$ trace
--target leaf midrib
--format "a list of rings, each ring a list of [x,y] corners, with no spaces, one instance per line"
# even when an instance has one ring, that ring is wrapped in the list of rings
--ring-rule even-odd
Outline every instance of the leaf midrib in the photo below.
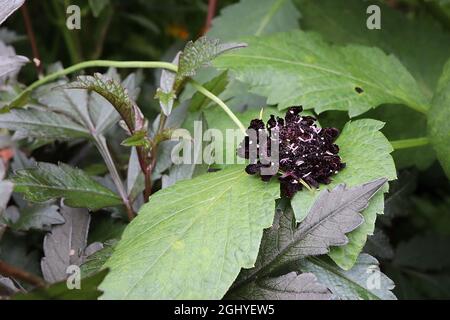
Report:
[[[238,286],[240,286],[249,282],[253,280],[253,279],[258,273],[262,273],[264,276],[264,270],[268,269],[270,266],[280,259],[297,243],[302,240],[305,236],[309,234],[325,221],[336,214],[342,210],[344,206],[348,204],[348,203],[342,205],[331,213],[318,223],[315,224],[311,227],[307,229],[302,232],[299,227],[293,232],[293,240],[281,249],[274,257],[270,258],[268,262],[262,267],[245,280]],[[352,203],[362,197],[367,193],[364,193],[357,198],[353,199]],[[378,192],[379,191],[375,191],[372,196]],[[279,239],[277,235],[277,241]],[[362,216],[359,212],[357,213]],[[363,208],[361,211],[365,209]]]
[[[18,186],[31,187],[38,188],[42,188],[60,191],[63,192],[70,192],[70,191],[82,193],[93,193],[104,196],[114,199],[120,200],[121,199],[111,193],[107,193],[96,190],[90,189],[69,188],[56,187],[48,185],[43,184],[31,183],[22,183],[24,182],[18,183],[14,183]]]
[[[270,61],[277,62],[290,65],[296,65],[321,71],[352,80],[365,84],[383,92],[385,92],[391,96],[396,98],[409,104],[412,104],[408,100],[395,94],[390,90],[386,88],[381,87],[376,84],[353,76],[322,67],[301,62],[295,61],[291,61],[283,59],[256,55],[233,54],[234,57],[255,59],[260,60]],[[416,105],[415,103],[412,105]]]
[[[198,219],[208,214],[212,205],[220,198],[228,192],[235,185],[231,184],[222,192],[218,195],[208,199],[201,203],[207,202],[211,202],[209,206],[203,210],[193,219],[191,224],[175,239],[168,244],[167,247],[141,275],[137,281],[133,285],[125,294],[124,298],[128,297],[132,291],[141,281],[163,256],[167,254],[172,247],[175,242],[180,240],[196,223]],[[185,211],[194,207],[200,203],[196,203],[194,206],[188,207],[182,209],[177,212],[178,213]],[[242,179],[246,175],[240,174],[234,180]],[[149,232],[151,228],[153,228],[157,225],[150,226],[145,232]],[[173,218],[173,215],[169,216]],[[223,181],[220,183],[224,183]],[[221,184],[217,184],[216,186]]]

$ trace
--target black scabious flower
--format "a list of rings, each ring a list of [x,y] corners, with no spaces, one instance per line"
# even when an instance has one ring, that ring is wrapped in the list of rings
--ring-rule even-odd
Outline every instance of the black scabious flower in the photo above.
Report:
[[[316,118],[309,116],[301,116],[302,107],[290,107],[287,112],[284,119],[272,115],[266,125],[259,119],[252,120],[248,129],[248,134],[238,148],[238,155],[243,158],[249,159],[250,163],[246,168],[246,172],[252,175],[259,174],[264,181],[270,180],[276,173],[267,175],[267,171],[262,170],[276,165],[270,156],[275,139],[278,139],[279,150],[278,163],[278,170],[282,193],[286,197],[290,198],[306,184],[316,189],[320,183],[327,184],[331,183],[331,176],[336,174],[346,166],[339,156],[339,147],[334,143],[339,135],[339,130],[335,128],[319,128],[316,124]],[[252,158],[250,145],[256,152]],[[258,135],[251,135],[250,132],[258,132]]]

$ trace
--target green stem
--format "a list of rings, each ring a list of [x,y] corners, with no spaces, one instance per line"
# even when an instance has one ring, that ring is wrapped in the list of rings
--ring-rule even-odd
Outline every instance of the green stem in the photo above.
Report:
[[[104,67],[127,68],[136,68],[140,69],[149,68],[161,68],[170,70],[177,73],[177,66],[171,63],[155,61],[121,61],[99,60],[92,60],[79,63],[65,69],[56,72],[46,76],[33,83],[29,86],[17,97],[10,103],[9,109],[21,106],[22,103],[26,96],[30,94],[33,90],[47,83],[54,81],[63,76],[88,68]]]
[[[189,82],[194,86],[194,88],[211,100],[219,105],[235,123],[240,129],[245,135],[246,133],[246,129],[242,123],[223,101],[201,85],[197,82],[195,80],[191,79]]]
[[[48,75],[33,83],[29,86],[10,104],[9,108],[13,108],[19,106],[24,98],[32,91],[40,86],[55,80],[61,77],[87,68],[102,67],[129,68],[145,69],[146,68],[161,68],[176,72],[178,71],[178,67],[174,64],[166,62],[154,61],[122,61],[100,60],[93,60],[79,63],[67,68]],[[189,82],[201,93],[219,105],[236,124],[245,135],[246,133],[246,129],[242,123],[223,101],[196,81],[190,78]]]
[[[392,146],[395,150],[411,148],[417,147],[424,146],[429,144],[429,140],[425,137],[420,137],[422,138],[417,138],[400,140],[392,141],[390,142]]]

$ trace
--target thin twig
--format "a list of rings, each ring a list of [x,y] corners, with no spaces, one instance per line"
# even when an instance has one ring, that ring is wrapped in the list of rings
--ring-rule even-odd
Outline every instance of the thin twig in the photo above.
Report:
[[[0,274],[6,277],[9,277],[24,281],[37,287],[44,287],[46,286],[46,282],[41,278],[28,272],[18,268],[10,265],[0,260]]]
[[[25,26],[29,41],[32,49],[33,57],[33,63],[35,67],[39,77],[43,77],[43,70],[40,56],[37,44],[35,35],[32,24],[27,5],[25,2],[21,8],[22,15],[25,23]]]

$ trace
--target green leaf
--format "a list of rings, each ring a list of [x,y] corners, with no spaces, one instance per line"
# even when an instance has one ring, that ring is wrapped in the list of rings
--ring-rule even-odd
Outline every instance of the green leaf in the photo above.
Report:
[[[318,113],[328,110],[337,110],[348,111],[351,117],[361,114],[381,104],[391,103],[404,104],[423,112],[428,109],[427,100],[410,74],[394,56],[388,56],[379,49],[353,45],[344,47],[330,46],[317,34],[299,31],[270,36],[248,38],[249,47],[234,53],[227,54],[216,59],[214,65],[220,69],[229,69],[237,79],[251,85],[252,92],[268,97],[268,104],[277,104],[281,110],[293,105],[302,105],[307,109],[313,109]]]
[[[151,147],[150,146],[150,142],[147,135],[149,133],[145,130],[141,130],[136,132],[130,137],[129,137],[123,141],[122,141],[121,145],[129,147],[144,146],[147,148]]]
[[[437,154],[437,156],[448,178],[450,178],[450,150],[449,146],[450,136],[450,125],[448,121],[450,117],[450,59],[445,66],[441,77],[439,81],[437,89],[432,101],[432,106],[428,114],[428,133],[432,144]]]
[[[117,244],[117,240],[112,240],[105,243],[103,249],[98,251],[86,258],[85,262],[80,266],[82,276],[83,278],[88,277],[100,271],[105,263],[111,256],[114,251],[114,249]]]
[[[107,100],[118,112],[130,131],[141,130],[145,128],[145,120],[141,112],[136,104],[130,96],[127,89],[117,81],[99,73],[97,73],[92,76],[79,76],[77,81],[68,84],[64,87],[67,89],[84,89],[95,92]]]
[[[112,256],[105,266],[113,270],[105,280],[101,287],[105,292],[103,299],[221,299],[237,276],[242,267],[251,268],[255,262],[263,230],[272,224],[274,201],[279,195],[279,185],[275,183],[264,183],[246,174],[241,165],[215,173],[206,174],[191,180],[180,182],[153,195],[149,203],[142,208],[139,214],[126,229]]]
[[[393,150],[391,145],[379,130],[383,127],[383,123],[375,120],[367,119],[348,122],[336,142],[340,149],[340,156],[347,167],[335,175],[331,184],[327,186],[322,186],[321,189],[326,188],[332,188],[339,184],[344,183],[351,187],[369,181],[380,178],[386,178],[390,180],[396,179],[396,172],[393,160],[390,154]],[[331,256],[336,263],[342,268],[347,270],[351,268],[356,261],[366,241],[368,235],[373,234],[376,216],[383,213],[384,201],[383,193],[388,191],[387,185],[373,197],[368,208],[363,211],[364,223],[357,229],[348,235],[350,241],[348,245],[341,247],[332,249]],[[318,192],[312,192],[302,191],[297,193],[291,201],[297,220],[302,221],[316,199]]]
[[[44,278],[48,283],[53,283],[67,279],[67,268],[71,265],[81,265],[84,259],[84,253],[87,243],[87,237],[90,221],[90,216],[88,210],[84,209],[76,209],[62,206],[61,213],[65,221],[62,225],[54,226],[50,232],[45,235],[43,247],[45,256],[41,259],[41,266]]]
[[[228,77],[226,72],[222,72],[216,77],[204,84],[202,86],[217,96],[219,96],[225,89],[228,84]],[[211,100],[204,95],[197,91],[193,96],[189,105],[189,110],[194,112],[203,110],[214,104]]]
[[[219,39],[223,41],[235,41],[244,36],[269,34],[277,32],[289,31],[298,28],[298,21],[301,15],[290,0],[241,0],[240,2],[226,7],[221,11],[219,16],[213,20],[212,27],[207,36]]]
[[[348,0],[344,1],[326,0],[317,1],[313,0],[295,0],[302,14],[301,25],[303,30],[312,30],[318,32],[327,40],[333,43],[343,45],[351,43],[378,47],[388,53],[393,54],[404,64],[418,82],[420,87],[429,99],[432,95],[443,66],[450,55],[450,34],[444,30],[433,15],[427,14],[426,10],[420,10],[420,14],[411,14],[391,7],[381,1],[376,2],[381,9],[382,17],[382,28],[378,30],[370,30],[365,27],[369,15],[366,12],[369,4],[359,0]]]
[[[11,298],[14,300],[97,300],[101,296],[102,292],[98,288],[107,274],[109,270],[106,269],[94,275],[81,280],[81,289],[68,290],[66,281],[64,281],[54,284],[47,288],[39,289],[34,290],[28,293],[18,293]]]
[[[82,171],[61,163],[59,166],[47,163],[38,163],[36,168],[30,168],[16,171],[15,176],[11,179],[14,183],[16,192],[23,193],[26,199],[33,202],[44,202],[51,199],[58,198],[64,198],[66,205],[73,207],[88,208],[94,211],[102,208],[120,205],[122,200],[113,192],[95,181]]]
[[[277,272],[287,264],[294,262],[307,257],[325,254],[329,252],[331,246],[342,246],[348,243],[347,234],[362,224],[364,219],[360,213],[367,207],[371,198],[385,183],[387,179],[380,179],[350,188],[346,188],[344,184],[340,184],[331,191],[325,190],[321,192],[304,221],[297,226],[292,209],[288,206],[278,208],[272,228],[265,232],[257,261],[253,269],[243,271],[235,285],[239,286],[256,278],[260,279]]]
[[[64,219],[59,213],[59,207],[55,205],[35,205],[33,206],[19,209],[20,213],[19,219],[9,226],[14,230],[21,231],[27,231],[31,229],[40,230],[44,230],[48,228],[53,225],[62,224],[64,223]],[[10,210],[15,207],[11,207],[7,209]],[[14,209],[18,210],[17,208]]]
[[[344,271],[337,266],[329,259],[325,258],[313,257],[302,260],[297,263],[297,268],[303,272],[310,272],[317,276],[319,281],[330,289],[335,298],[345,300],[391,300],[396,299],[395,295],[390,291],[394,289],[394,283],[385,275],[380,271],[379,264],[377,260],[369,255],[365,254],[361,254],[353,268],[348,271]]]
[[[263,279],[252,282],[236,291],[229,296],[227,294],[226,299],[265,300],[329,300],[332,296],[327,287],[319,283],[315,275],[310,273],[297,274],[295,271],[279,277],[273,278]]]
[[[65,115],[32,108],[27,109],[12,110],[9,112],[4,114],[0,114],[0,127],[19,132],[22,136],[37,138],[45,138],[62,140],[66,140],[76,138],[90,138],[90,133],[86,128],[70,119]]]
[[[221,44],[219,40],[215,39],[209,39],[205,37],[202,37],[194,42],[189,41],[184,49],[180,54],[177,74],[175,78],[174,90],[177,91],[188,77],[192,77],[196,74],[197,70],[210,64],[212,60],[225,52],[236,49],[245,47],[247,45],[243,43],[231,43]]]

